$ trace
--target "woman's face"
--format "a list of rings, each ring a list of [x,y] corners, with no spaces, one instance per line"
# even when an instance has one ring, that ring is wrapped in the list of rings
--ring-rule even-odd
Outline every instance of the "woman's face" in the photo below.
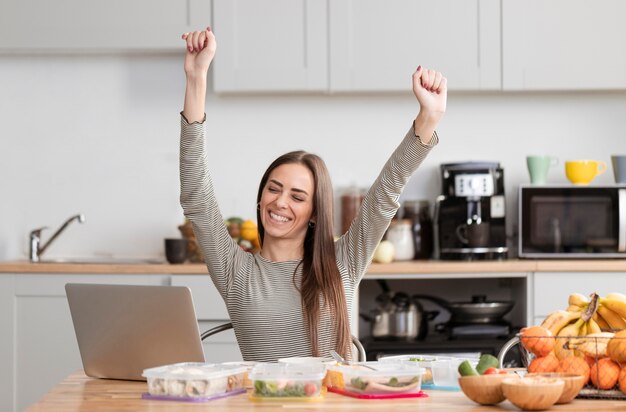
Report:
[[[314,188],[314,179],[310,170],[303,165],[291,163],[281,165],[272,171],[262,193],[260,204],[260,216],[265,232],[263,241],[266,242],[272,238],[291,239],[304,239],[313,210]]]

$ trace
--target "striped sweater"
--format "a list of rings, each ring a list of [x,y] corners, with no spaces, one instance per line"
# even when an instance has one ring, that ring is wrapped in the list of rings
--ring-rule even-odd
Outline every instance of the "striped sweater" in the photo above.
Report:
[[[229,235],[217,203],[208,169],[204,143],[205,135],[204,123],[194,122],[190,124],[181,115],[180,166],[181,194],[180,201],[186,217],[191,221],[197,239],[204,254],[209,274],[226,305],[243,358],[248,361],[274,361],[280,357],[311,356],[311,346],[307,335],[300,294],[293,284],[301,285],[302,272],[299,260],[275,262],[263,258],[259,253],[253,254],[243,251]],[[345,291],[348,313],[352,314],[356,289],[370,262],[375,249],[399,206],[399,196],[407,181],[439,139],[435,133],[430,145],[422,144],[414,135],[412,127],[385,165],[382,171],[364,198],[360,212],[346,233],[335,242],[337,264]],[[335,336],[332,319],[328,310],[323,308],[320,313],[319,336],[319,351],[322,356],[328,356],[329,351],[334,348]]]

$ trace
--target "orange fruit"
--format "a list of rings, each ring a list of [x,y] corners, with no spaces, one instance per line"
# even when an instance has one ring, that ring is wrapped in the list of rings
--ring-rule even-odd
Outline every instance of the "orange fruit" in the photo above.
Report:
[[[541,326],[530,326],[532,327],[523,328],[521,331],[520,341],[524,348],[535,355],[540,357],[548,355],[554,348],[555,344],[555,340],[550,330]]]
[[[241,238],[252,242],[253,241],[258,238],[258,231],[257,226],[255,222],[251,220],[246,220],[241,223],[240,230],[240,234]]]
[[[599,389],[612,389],[618,381],[620,373],[620,368],[618,364],[609,358],[603,358],[593,365],[590,372],[593,385]]]
[[[618,386],[621,392],[625,394],[626,394],[626,366],[622,367],[620,373],[618,377]]]
[[[559,365],[559,361],[553,353],[551,353],[545,356],[534,358],[528,366],[528,373],[540,373],[555,372]]]
[[[590,375],[590,367],[585,359],[577,356],[568,356],[560,361],[558,366],[555,372],[566,373],[571,373],[585,377],[585,382],[588,382]]]

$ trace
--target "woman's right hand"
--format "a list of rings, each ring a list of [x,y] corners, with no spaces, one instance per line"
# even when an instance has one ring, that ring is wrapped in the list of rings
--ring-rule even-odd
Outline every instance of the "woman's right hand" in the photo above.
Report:
[[[187,32],[182,35],[182,39],[186,41],[187,50],[184,65],[184,69],[187,76],[206,76],[209,67],[215,54],[217,46],[215,37],[209,26],[207,29],[202,31]]]

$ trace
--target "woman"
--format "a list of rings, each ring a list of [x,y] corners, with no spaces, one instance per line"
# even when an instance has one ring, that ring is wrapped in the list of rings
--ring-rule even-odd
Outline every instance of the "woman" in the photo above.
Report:
[[[270,361],[289,356],[326,356],[334,349],[345,357],[351,358],[349,320],[348,313],[352,313],[355,291],[366,270],[375,249],[399,206],[398,199],[405,184],[437,141],[435,128],[445,111],[447,91],[445,78],[439,73],[419,67],[413,75],[413,90],[420,104],[420,111],[407,135],[388,161],[365,197],[360,213],[346,233],[335,242],[333,238],[333,192],[326,166],[318,156],[300,151],[285,154],[274,161],[261,179],[257,200],[257,216],[261,245],[260,253],[253,254],[243,251],[229,235],[216,201],[204,151],[205,94],[207,71],[217,49],[214,34],[209,29],[182,34],[188,48],[185,59],[186,90],[181,122],[180,170],[181,178],[181,202],[185,215],[192,223],[196,236],[203,251],[210,276],[226,304],[244,360]]]

